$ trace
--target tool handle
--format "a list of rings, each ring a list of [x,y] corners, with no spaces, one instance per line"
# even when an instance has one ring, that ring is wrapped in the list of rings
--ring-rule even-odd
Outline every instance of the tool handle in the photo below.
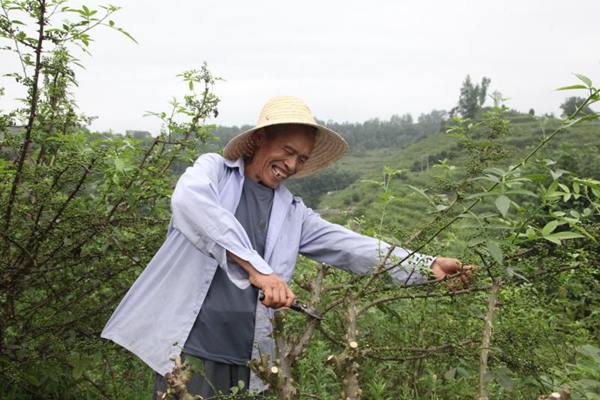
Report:
[[[292,309],[296,311],[305,312],[306,312],[305,307],[297,300],[295,300],[290,307]],[[263,301],[265,297],[264,293],[261,290],[259,297],[259,301]]]
[[[301,312],[312,318],[317,320],[321,320],[322,316],[314,310],[309,308],[304,304],[300,302],[297,300],[295,300],[290,307],[291,309],[296,311]],[[265,297],[263,292],[261,291],[260,290],[259,301],[263,301]]]

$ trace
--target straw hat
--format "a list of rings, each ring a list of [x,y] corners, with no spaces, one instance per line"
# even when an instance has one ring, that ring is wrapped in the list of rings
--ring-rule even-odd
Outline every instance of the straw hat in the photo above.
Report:
[[[234,137],[226,146],[224,150],[224,157],[231,160],[244,156],[252,157],[256,146],[253,133],[258,130],[268,126],[284,124],[298,124],[311,126],[317,129],[317,133],[315,137],[315,144],[308,160],[301,171],[293,175],[289,179],[305,177],[319,172],[341,158],[348,151],[348,145],[342,137],[333,131],[316,123],[310,109],[300,98],[292,96],[278,96],[268,101],[261,111],[257,125],[253,128]]]

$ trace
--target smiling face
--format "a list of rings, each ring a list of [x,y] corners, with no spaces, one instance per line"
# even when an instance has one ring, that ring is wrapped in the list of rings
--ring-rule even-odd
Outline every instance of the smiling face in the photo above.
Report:
[[[289,124],[285,125],[278,125],[258,130],[253,134],[257,148],[253,156],[245,161],[245,174],[254,181],[268,187],[275,189],[286,179],[302,170],[314,146],[315,130],[309,126]]]

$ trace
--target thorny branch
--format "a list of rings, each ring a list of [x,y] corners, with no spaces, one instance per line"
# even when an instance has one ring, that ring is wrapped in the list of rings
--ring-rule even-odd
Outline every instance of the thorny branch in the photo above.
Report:
[[[492,291],[489,298],[488,307],[484,320],[484,326],[483,335],[480,358],[479,379],[479,400],[488,400],[487,385],[485,380],[485,376],[487,372],[488,362],[488,357],[490,349],[492,334],[493,319],[495,312],[500,289],[502,285],[502,281],[499,279],[495,279],[492,287]]]
[[[39,28],[38,33],[39,33],[35,50],[36,59],[35,64],[34,75],[32,79],[31,95],[29,102],[29,117],[26,129],[24,141],[18,158],[17,169],[12,184],[7,204],[5,219],[5,231],[8,232],[11,224],[12,210],[21,179],[25,162],[27,157],[32,140],[32,135],[34,126],[34,122],[37,115],[38,100],[39,94],[39,79],[42,68],[42,52],[44,41],[44,31],[46,24],[46,0],[39,0],[39,8],[37,24]]]

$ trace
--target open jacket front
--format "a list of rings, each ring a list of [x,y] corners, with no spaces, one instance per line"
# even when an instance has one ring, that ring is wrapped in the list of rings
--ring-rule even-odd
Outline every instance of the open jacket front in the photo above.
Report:
[[[113,341],[134,353],[154,370],[163,375],[171,371],[173,366],[170,357],[180,353],[203,304],[216,269],[221,266],[238,287],[244,288],[249,285],[247,274],[239,266],[227,263],[226,250],[248,261],[262,274],[275,273],[287,282],[291,280],[298,254],[359,274],[369,273],[371,268],[379,264],[389,245],[376,239],[360,235],[338,225],[327,222],[281,185],[275,190],[263,260],[254,250],[246,233],[234,215],[240,199],[245,177],[243,158],[231,162],[216,154],[204,154],[180,177],[172,197],[172,217],[167,239],[125,296],[102,332],[102,337]],[[253,358],[266,351],[274,359],[274,343],[270,336],[273,311],[259,303],[257,308]],[[418,272],[413,270],[416,265],[430,266],[433,258],[416,254],[404,263],[405,268],[390,271],[396,279],[414,281],[421,278]],[[250,386],[250,390],[262,390],[264,386],[253,374]],[[396,248],[393,253],[402,259],[409,254],[405,249]]]

